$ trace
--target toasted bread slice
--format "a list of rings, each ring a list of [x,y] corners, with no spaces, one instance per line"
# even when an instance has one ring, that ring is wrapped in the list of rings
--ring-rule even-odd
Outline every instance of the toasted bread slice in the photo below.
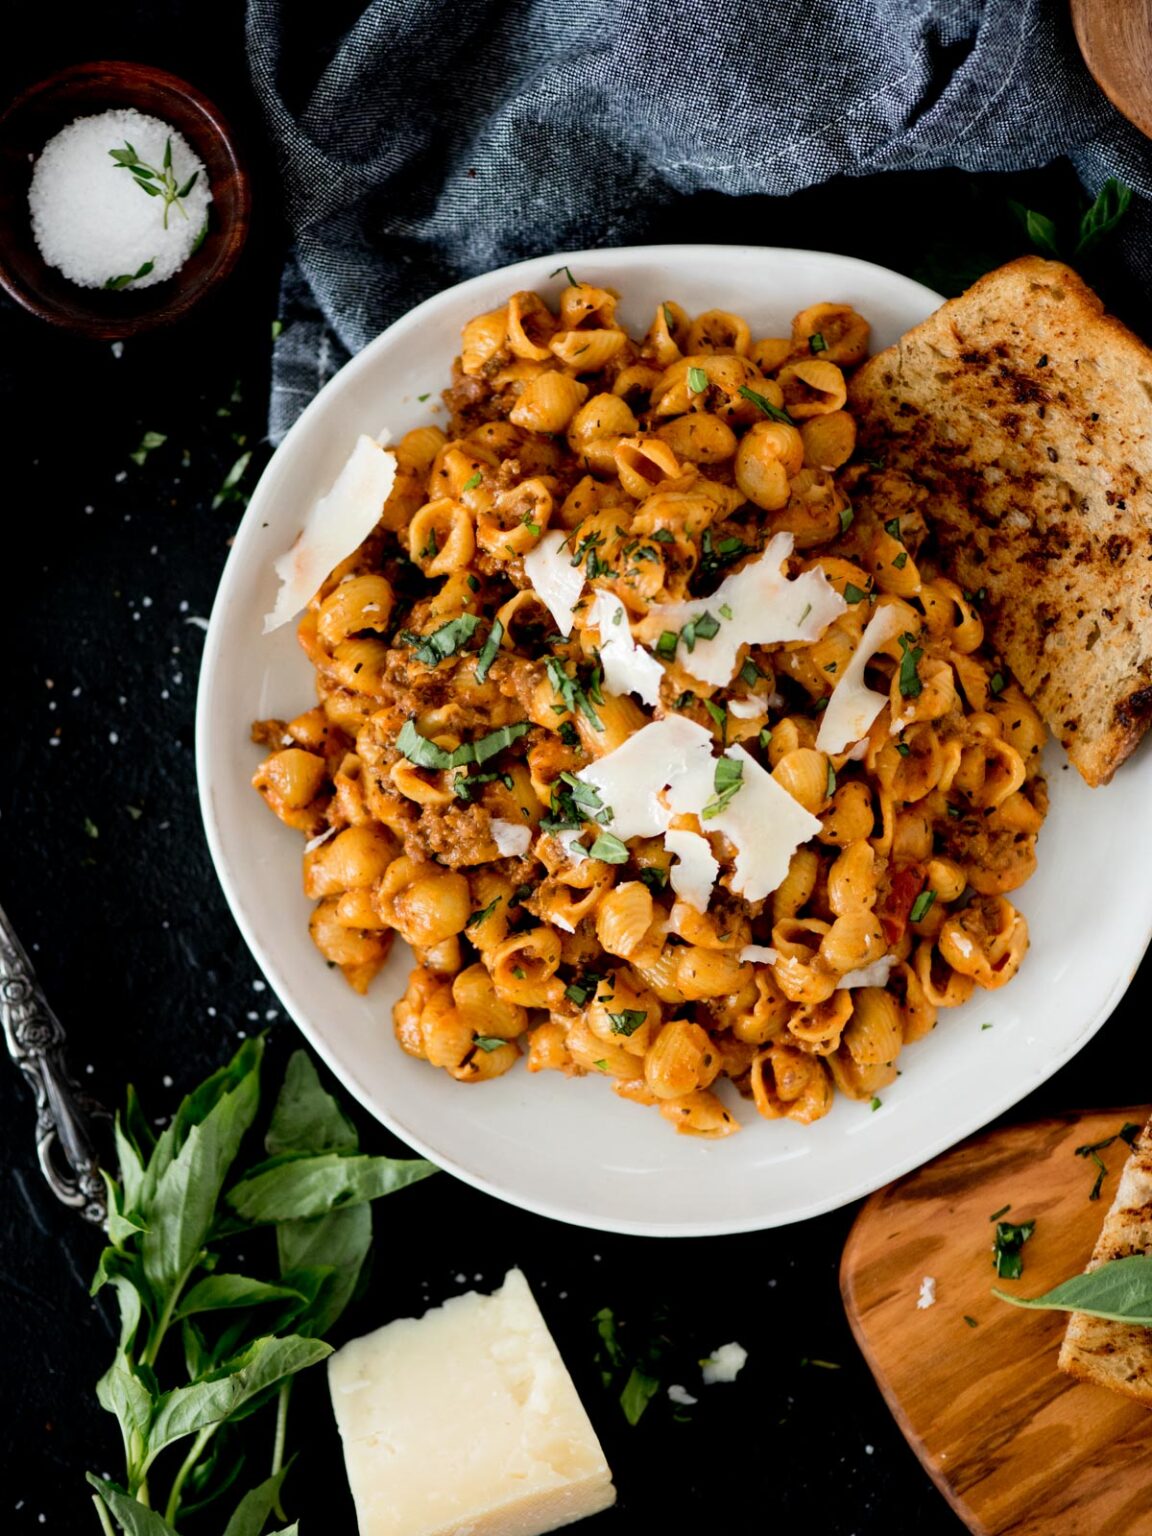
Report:
[[[1073,1313],[1070,1318],[1059,1357],[1059,1366],[1070,1375],[1121,1392],[1152,1407],[1152,1329]],[[1104,1262],[1137,1254],[1152,1254],[1152,1120],[1137,1139],[1122,1172],[1117,1191],[1088,1266],[1090,1271]]]
[[[1114,318],[1074,272],[1062,264],[1027,256],[989,274],[860,369],[851,383],[851,401],[860,418],[864,448],[929,489],[926,511],[946,562],[964,589],[986,592],[981,608],[991,639],[1088,784],[1106,784],[1152,721],[1152,351]]]

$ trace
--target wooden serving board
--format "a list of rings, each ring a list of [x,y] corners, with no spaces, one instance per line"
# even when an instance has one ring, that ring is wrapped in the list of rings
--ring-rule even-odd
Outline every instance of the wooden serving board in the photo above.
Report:
[[[1073,1155],[1076,1147],[1114,1134],[1126,1119],[1144,1125],[1150,1110],[1137,1107],[1073,1115],[1004,1129],[974,1138],[872,1196],[857,1217],[840,1266],[842,1295],[853,1332],[905,1436],[945,1497],[975,1534],[994,1536],[1152,1536],[1152,1411],[1105,1389],[1074,1382],[1056,1368],[1065,1315],[1015,1309],[991,1296],[992,1285],[1035,1296],[1085,1267],[1129,1149],[1120,1141],[1101,1153],[1108,1169],[1098,1202],[1088,1199],[1096,1170],[1090,1160]],[[1023,1249],[1024,1273],[1017,1282],[997,1280],[992,1264],[993,1214],[1008,1204],[1007,1221],[1036,1220],[1035,1234]],[[916,1301],[925,1275],[936,1280],[936,1304],[920,1311]]]

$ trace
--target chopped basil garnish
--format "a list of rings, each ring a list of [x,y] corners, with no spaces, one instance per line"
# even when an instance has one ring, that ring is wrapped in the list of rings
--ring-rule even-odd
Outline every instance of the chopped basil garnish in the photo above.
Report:
[[[726,744],[727,720],[727,706],[717,704],[711,700],[704,700],[704,706],[719,733],[722,746]]]
[[[830,761],[827,770],[826,797],[830,798],[835,794],[837,781],[835,769]]]
[[[700,819],[705,820],[714,818],[722,813],[742,786],[743,780],[743,765],[741,761],[726,756],[717,759],[714,771],[714,782],[715,798],[703,807]]]
[[[905,550],[895,557],[892,563],[893,567],[898,570],[902,570],[907,565],[908,557],[908,552]]]
[[[473,1046],[482,1050],[486,1053],[492,1053],[508,1043],[503,1038],[478,1035],[473,1035]]]
[[[936,897],[935,891],[929,888],[920,892],[912,906],[910,913],[910,921],[914,923],[922,920],[934,904]]]
[[[748,658],[743,663],[739,674],[742,681],[750,688],[754,688],[764,674],[752,659]]]
[[[483,476],[481,471],[477,470],[473,474],[464,484],[461,489],[462,493],[467,492],[477,487],[481,484]]]
[[[839,515],[841,535],[846,533],[854,519],[854,513],[851,506],[846,506],[840,510]]]
[[[499,651],[504,635],[504,626],[497,618],[493,623],[478,659],[475,675],[479,683],[485,682],[491,667]]]
[[[700,394],[707,390],[709,383],[708,375],[705,370],[699,367],[694,366],[689,368],[687,377],[689,390],[694,394]]]
[[[447,751],[421,735],[411,721],[406,721],[396,740],[396,747],[400,754],[416,766],[434,770],[450,770],[472,762],[480,765],[524,736],[531,728],[531,722],[525,721],[501,727],[471,743],[463,743],[451,752]]]
[[[994,696],[1000,694],[1006,686],[1006,680],[1004,676],[1001,672],[997,671],[989,678],[989,689]]]
[[[589,856],[593,859],[613,864],[621,864],[627,861],[628,851],[626,844],[618,837],[609,832],[602,832],[596,839],[589,851]]]
[[[850,582],[846,584],[843,594],[846,602],[851,605],[857,604],[866,598],[867,592]]]
[[[817,332],[811,335],[809,339],[809,346],[811,354],[817,354],[828,350],[827,344],[824,337],[821,333]]]
[[[484,908],[471,914],[466,923],[466,928],[480,925],[492,915],[502,898],[497,896]]]
[[[722,604],[719,608],[719,612],[722,618],[726,620],[731,621],[733,617],[733,612],[731,608],[728,604]]]
[[[441,660],[446,659],[461,649],[471,638],[480,622],[479,618],[469,613],[465,613],[443,624],[426,636],[413,636],[415,659],[429,667],[435,667]]]
[[[669,876],[668,870],[657,866],[650,866],[641,870],[639,876],[640,880],[655,896],[666,888]]]
[[[903,742],[899,742],[895,744],[896,751],[903,757],[907,757],[911,754],[911,749],[909,745]]]
[[[774,405],[762,395],[746,386],[741,386],[738,392],[740,396],[752,402],[766,416],[776,421],[794,426],[793,420],[786,411]]]
[[[917,670],[919,662],[923,655],[922,649],[913,645],[913,637],[906,633],[899,636],[902,653],[899,671],[899,689],[902,696],[909,698],[915,698],[921,694],[923,685]]]
[[[1104,1177],[1107,1171],[1106,1165],[1098,1155],[1100,1151],[1108,1148],[1119,1138],[1132,1150],[1135,1146],[1135,1142],[1140,1132],[1140,1125],[1130,1122],[1125,1122],[1117,1133],[1096,1142],[1075,1148],[1075,1156],[1090,1158],[1097,1168],[1096,1178],[1089,1195],[1089,1200],[1094,1201],[1099,1199]]]
[[[626,1009],[616,1013],[608,1012],[607,1016],[611,1024],[613,1034],[629,1037],[640,1027],[644,1024],[648,1016],[645,1010]]]
[[[655,652],[659,658],[670,661],[674,660],[679,638],[678,632],[665,630],[660,635],[655,645]]]
[[[884,523],[884,530],[894,539],[901,543],[904,542],[901,531],[900,519],[897,516]]]

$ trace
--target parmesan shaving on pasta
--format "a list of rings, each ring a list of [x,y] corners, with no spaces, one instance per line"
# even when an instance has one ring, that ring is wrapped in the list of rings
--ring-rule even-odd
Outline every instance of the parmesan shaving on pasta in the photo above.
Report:
[[[524,570],[537,594],[548,609],[561,633],[566,637],[571,633],[576,605],[584,588],[585,576],[582,565],[573,566],[568,550],[569,535],[559,530],[551,530],[543,534],[536,546],[523,559]]]
[[[672,812],[660,792],[704,767],[711,792],[712,736],[702,726],[675,714],[646,725],[619,746],[576,774],[577,778],[594,787],[612,814],[606,825],[620,839],[658,836],[669,828]]]
[[[495,843],[502,856],[522,857],[527,854],[532,841],[532,829],[527,823],[517,824],[503,819],[493,819],[489,825]]]
[[[737,671],[742,646],[801,641],[812,644],[848,606],[817,566],[791,579],[782,570],[793,549],[793,534],[782,531],[770,540],[761,555],[724,580],[710,597],[653,605],[643,621],[642,636],[647,644],[654,644],[663,632],[678,633],[676,657],[683,669],[698,681],[726,688]],[[719,626],[707,637],[685,626],[697,625],[706,614]]]
[[[776,963],[779,957],[778,951],[772,947],[755,944],[747,944],[739,951],[738,958],[743,963],[752,962],[771,965]]]
[[[730,715],[737,719],[750,720],[764,717],[767,712],[767,699],[755,696],[748,698],[736,698],[727,700],[727,709]]]
[[[868,732],[888,700],[888,696],[868,688],[865,682],[865,667],[875,654],[902,631],[906,621],[894,605],[878,607],[869,621],[851,658],[846,665],[823,713],[816,741],[817,749],[835,755],[861,740]]]
[[[734,744],[724,755],[742,765],[741,786],[722,809],[708,817],[707,828],[724,834],[737,848],[731,890],[751,902],[762,899],[776,889],[785,878],[794,851],[821,830],[821,822],[796,801],[743,747]],[[669,800],[675,812],[700,814],[715,799],[713,759],[704,764],[693,763],[689,772],[669,788]]]
[[[665,850],[677,858],[669,873],[670,883],[677,896],[701,913],[706,911],[720,867],[705,836],[687,829],[665,831],[663,840]]]
[[[295,544],[276,560],[274,568],[282,583],[272,611],[264,617],[264,634],[284,625],[303,609],[333,570],[362,544],[376,525],[393,488],[397,471],[397,456],[363,433],[329,492],[317,500]]]
[[[723,833],[737,848],[731,890],[749,900],[761,900],[783,882],[794,850],[819,832],[822,825],[738,744],[728,749],[725,755],[742,766],[740,785],[721,810],[716,810],[716,764],[711,733],[681,716],[669,716],[642,728],[618,747],[575,775],[594,788],[611,814],[605,825],[620,839],[666,835],[665,847],[680,858],[685,891],[680,891],[675,868],[670,879],[674,889],[693,905],[705,909],[688,891],[700,896],[705,867],[695,844],[672,845],[666,838],[674,815],[710,815],[704,820],[707,830]]]
[[[610,692],[619,695],[634,693],[646,704],[654,706],[659,703],[661,682],[665,674],[661,663],[635,643],[633,638],[626,608],[616,595],[603,589],[596,589],[589,613],[588,622],[597,628],[599,635],[599,653],[604,675],[604,684]]]
[[[886,986],[892,968],[895,963],[895,956],[888,954],[875,961],[871,965],[843,974],[837,984],[837,990],[868,987],[882,987]]]

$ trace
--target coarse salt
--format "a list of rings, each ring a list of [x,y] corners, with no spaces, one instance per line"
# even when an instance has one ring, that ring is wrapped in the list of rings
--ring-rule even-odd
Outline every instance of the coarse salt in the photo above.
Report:
[[[161,119],[128,108],[76,119],[49,140],[35,162],[28,199],[34,236],[44,260],[82,288],[104,288],[115,278],[132,277],[126,288],[145,288],[167,280],[185,264],[205,229],[211,196],[206,169],[185,138]],[[171,141],[171,167],[177,187],[184,187],[195,174],[196,179],[186,195],[166,207],[164,196],[147,194],[130,169],[118,167],[110,152],[130,144],[142,164],[162,171],[167,141]],[[151,270],[139,277],[132,276],[150,262]]]

